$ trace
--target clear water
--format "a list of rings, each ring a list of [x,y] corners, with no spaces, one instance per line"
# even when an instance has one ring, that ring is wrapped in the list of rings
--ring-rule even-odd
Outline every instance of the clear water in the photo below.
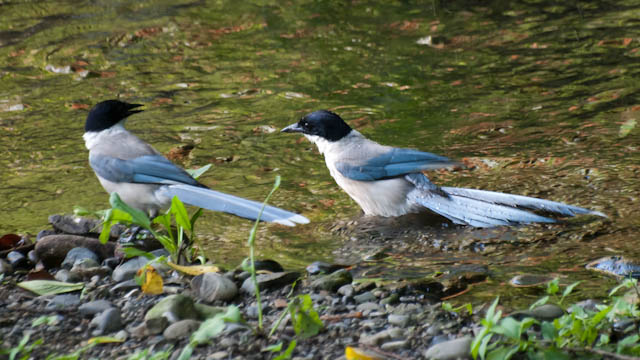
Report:
[[[520,272],[554,273],[568,280],[589,279],[594,287],[609,286],[613,280],[584,271],[584,263],[602,255],[619,254],[637,258],[639,162],[638,141],[640,35],[637,28],[640,6],[633,1],[560,4],[550,1],[494,2],[384,1],[155,1],[38,1],[0,2],[0,197],[2,201],[0,233],[36,233],[46,226],[49,214],[70,213],[75,204],[92,209],[106,208],[109,200],[89,168],[82,138],[86,108],[101,100],[116,98],[146,104],[146,111],[131,118],[127,126],[164,153],[183,145],[196,146],[187,158],[175,160],[186,168],[214,163],[216,167],[200,179],[216,189],[258,200],[266,196],[277,173],[284,180],[272,203],[305,214],[313,224],[292,229],[263,225],[259,241],[261,254],[298,268],[314,260],[351,261],[374,249],[387,245],[400,261],[377,263],[383,275],[429,273],[447,264],[471,262],[488,264],[495,273],[491,286],[479,285],[476,296],[507,288],[501,282]],[[479,164],[474,171],[432,174],[439,184],[480,188],[542,197],[598,209],[610,215],[608,222],[480,231],[424,227],[401,237],[395,228],[387,239],[376,231],[335,230],[360,215],[356,204],[336,187],[315,149],[305,140],[276,132],[309,111],[327,107],[341,114],[351,125],[377,141],[395,146],[418,148]],[[199,224],[198,234],[211,259],[233,266],[247,254],[245,242],[251,223],[227,215],[208,213]],[[417,43],[432,35],[432,46]]]

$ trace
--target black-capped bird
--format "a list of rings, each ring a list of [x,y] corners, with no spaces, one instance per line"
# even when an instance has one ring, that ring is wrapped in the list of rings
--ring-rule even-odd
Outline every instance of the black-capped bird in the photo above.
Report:
[[[600,212],[552,201],[523,196],[473,189],[436,186],[421,172],[428,170],[448,167],[457,164],[445,157],[422,151],[385,146],[368,139],[345,123],[341,117],[327,110],[318,110],[303,117],[297,122],[286,127],[281,131],[300,133],[316,145],[320,153],[324,155],[329,172],[339,186],[360,206],[366,215],[390,217],[423,211],[425,208],[448,219],[456,224],[484,227],[538,222],[553,223],[555,219],[534,213],[530,210],[564,216],[574,216],[578,214],[590,214],[607,217]]]
[[[90,111],[86,120],[84,138],[86,147],[89,151],[89,162],[104,189],[109,193],[116,192],[125,203],[146,213],[153,217],[161,210],[169,207],[173,196],[177,196],[184,203],[211,210],[224,212],[250,219],[256,219],[262,207],[261,203],[212,190],[197,181],[185,171],[175,165],[157,151],[153,147],[125,129],[124,122],[130,115],[143,111],[138,109],[141,104],[131,104],[117,100],[109,100],[98,103]],[[273,206],[266,206],[260,220],[292,226],[309,223],[308,218]]]

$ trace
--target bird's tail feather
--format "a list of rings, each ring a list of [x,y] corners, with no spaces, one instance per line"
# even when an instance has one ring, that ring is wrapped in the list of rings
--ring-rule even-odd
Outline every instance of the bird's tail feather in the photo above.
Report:
[[[591,214],[606,217],[603,213],[584,208],[547,200],[482,190],[450,187],[442,187],[434,191],[434,185],[425,177],[412,176],[406,178],[417,186],[408,196],[413,201],[428,209],[449,219],[454,223],[479,227],[488,227],[502,225],[508,225],[537,222],[552,223],[557,220],[536,214],[527,210],[541,211],[562,216],[574,216],[580,214]]]
[[[262,207],[262,203],[227,194],[206,188],[180,184],[176,185],[166,186],[162,188],[162,195],[169,197],[177,196],[181,201],[190,205],[199,207],[215,211],[219,211],[233,214],[241,217],[256,220]],[[296,223],[301,224],[306,224],[310,221],[304,216],[272,206],[266,205],[260,219],[267,222],[273,222],[289,226],[295,226]]]

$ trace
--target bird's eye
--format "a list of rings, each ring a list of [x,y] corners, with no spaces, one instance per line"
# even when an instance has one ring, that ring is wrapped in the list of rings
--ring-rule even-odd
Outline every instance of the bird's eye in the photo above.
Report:
[[[306,129],[308,129],[310,126],[308,122],[304,121],[301,124],[302,127]]]

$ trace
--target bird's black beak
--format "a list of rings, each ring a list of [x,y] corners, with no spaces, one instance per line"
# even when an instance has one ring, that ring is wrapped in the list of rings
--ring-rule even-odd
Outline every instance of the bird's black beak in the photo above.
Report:
[[[127,116],[144,111],[145,110],[139,109],[133,110],[136,108],[143,106],[142,104],[127,104]]]
[[[282,129],[281,132],[290,133],[302,133],[303,131],[302,127],[297,123],[294,123]]]

